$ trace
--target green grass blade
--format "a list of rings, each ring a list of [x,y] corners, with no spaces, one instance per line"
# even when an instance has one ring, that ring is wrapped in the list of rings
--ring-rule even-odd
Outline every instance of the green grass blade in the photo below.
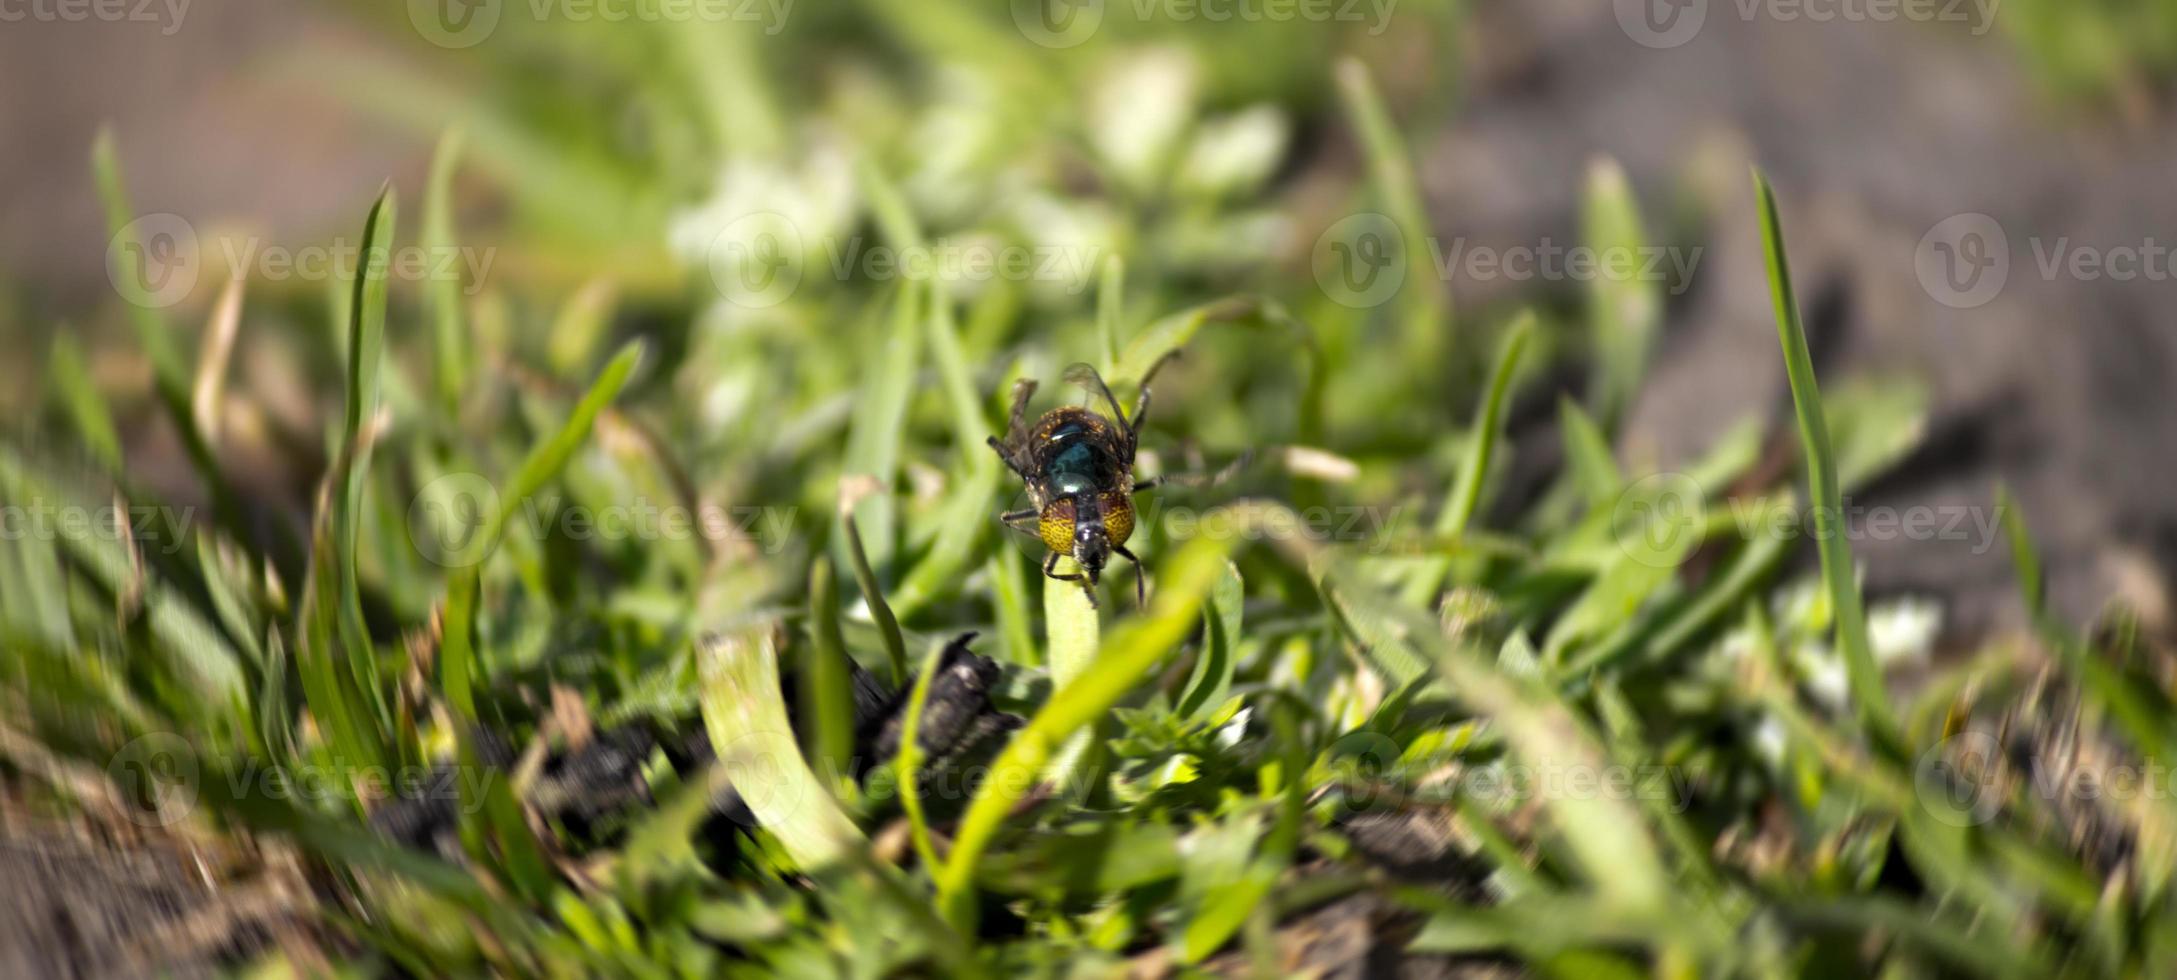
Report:
[[[1403,346],[1415,367],[1432,374],[1454,329],[1451,299],[1433,264],[1429,245],[1432,227],[1423,206],[1408,150],[1364,63],[1348,58],[1337,65],[1336,78],[1346,113],[1358,130],[1372,184],[1401,235],[1407,271],[1403,288]]]
[[[1583,238],[1598,257],[1627,256],[1627,262],[1604,261],[1598,265],[1598,274],[1590,281],[1588,301],[1595,359],[1590,401],[1603,425],[1615,427],[1638,388],[1660,325],[1662,306],[1661,283],[1642,278],[1640,258],[1647,247],[1639,211],[1621,166],[1606,158],[1591,163],[1582,212]]]
[[[1123,259],[1113,255],[1105,261],[1100,279],[1096,308],[1096,320],[1102,369],[1105,374],[1114,374],[1118,368],[1120,347],[1119,343],[1120,321],[1123,314],[1125,267]]]
[[[1522,355],[1536,324],[1533,312],[1527,310],[1516,319],[1506,335],[1489,386],[1479,407],[1470,434],[1472,449],[1433,530],[1439,538],[1453,538],[1464,533],[1479,505],[1501,428],[1504,405]],[[1415,571],[1402,596],[1409,603],[1434,606],[1434,599],[1451,567],[1449,558],[1431,558]]]
[[[871,566],[847,497],[842,495],[841,528],[846,542],[854,576],[872,620],[878,628],[881,639],[886,649],[892,682],[896,685],[906,682],[906,658],[904,637],[893,610],[887,602]]]
[[[56,336],[50,358],[51,380],[74,429],[95,460],[109,473],[118,474],[122,471],[121,441],[106,402],[89,374],[79,347],[69,332],[70,328],[63,324]]]
[[[854,741],[853,700],[848,657],[839,618],[837,577],[829,561],[819,556],[812,564],[809,585],[809,627],[812,641],[798,687],[802,702],[802,715],[808,722],[801,742],[813,768],[830,785],[849,778]]]
[[[1126,622],[1106,640],[1093,667],[1059,688],[998,757],[962,820],[948,861],[938,876],[939,904],[948,919],[965,930],[973,912],[972,881],[975,868],[1013,806],[1025,795],[1057,748],[1074,734],[1100,718],[1195,627],[1204,601],[1223,573],[1233,538],[1196,538],[1159,566],[1159,585],[1146,612]]]
[[[720,765],[725,766],[742,799],[763,828],[776,837],[790,859],[803,871],[814,873],[839,865],[849,852],[867,845],[864,837],[804,760],[783,709],[776,657],[768,632],[760,630],[752,635],[706,636],[697,641],[701,712]]]
[[[1833,604],[1837,645],[1842,654],[1855,706],[1867,735],[1885,751],[1895,751],[1899,745],[1895,720],[1880,671],[1874,659],[1843,515],[1839,476],[1811,356],[1793,290],[1775,198],[1767,179],[1756,169],[1752,175],[1759,200],[1765,253],[1779,337],[1798,421],[1823,580]]]
[[[921,721],[933,679],[941,667],[947,645],[934,642],[924,658],[903,717],[899,748],[894,765],[899,780],[901,804],[908,818],[913,845],[924,868],[934,873],[940,866],[919,791],[920,772],[923,760],[919,742]]]
[[[900,467],[905,424],[915,388],[915,376],[920,367],[924,332],[921,317],[926,290],[921,282],[905,278],[896,291],[880,354],[867,362],[850,426],[842,469],[843,476],[866,475],[875,481],[880,490],[855,503],[855,514],[872,564],[882,572],[892,563],[897,543],[897,508],[895,481]]]
[[[469,340],[462,302],[462,284],[457,276],[434,276],[431,280],[425,296],[433,324],[434,377],[438,407],[449,421],[458,418],[467,389],[473,382]],[[424,201],[422,244],[432,255],[451,255],[458,247],[453,215],[452,186],[465,142],[463,131],[455,127],[442,136],[431,161]]]
[[[577,449],[586,441],[598,416],[618,397],[643,359],[644,344],[636,339],[623,346],[579,400],[562,427],[549,438],[532,449],[500,497],[500,505],[479,536],[475,556],[490,556],[519,507],[564,470]]]

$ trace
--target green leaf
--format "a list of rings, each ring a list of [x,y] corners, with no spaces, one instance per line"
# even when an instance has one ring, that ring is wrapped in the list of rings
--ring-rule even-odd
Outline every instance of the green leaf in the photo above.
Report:
[[[462,307],[462,284],[456,275],[433,276],[424,295],[433,319],[434,378],[439,409],[449,421],[457,419],[472,379],[471,344]],[[443,134],[432,158],[425,193],[422,244],[430,255],[452,255],[458,247],[453,215],[452,186],[465,142],[463,130],[452,127]]]
[[[1774,194],[1766,179],[1757,168],[1752,177],[1759,198],[1764,247],[1779,336],[1799,426],[1822,574],[1835,611],[1836,641],[1842,654],[1855,706],[1867,735],[1886,751],[1899,751],[1897,729],[1882,676],[1873,655],[1846,528],[1837,465],[1809,348],[1795,299]]]
[[[1235,671],[1242,625],[1244,590],[1238,567],[1227,561],[1225,571],[1213,588],[1210,597],[1210,614],[1205,618],[1206,636],[1199,657],[1174,709],[1177,714],[1198,722],[1207,720],[1225,702]]]
[[[1473,444],[1460,474],[1433,529],[1439,538],[1453,538],[1463,534],[1478,508],[1502,424],[1503,408],[1521,356],[1534,329],[1535,317],[1531,310],[1520,314],[1506,334],[1489,387],[1478,409],[1470,435]],[[1402,597],[1410,603],[1432,606],[1450,566],[1449,558],[1437,557],[1426,560],[1411,576]]]
[[[1591,401],[1603,423],[1615,426],[1640,385],[1662,316],[1662,284],[1642,276],[1641,256],[1647,247],[1638,208],[1620,165],[1606,157],[1590,164],[1582,215],[1583,237],[1596,255],[1606,257],[1590,281],[1588,301],[1595,357]],[[1613,257],[1626,256],[1630,260],[1620,265]]]
[[[866,840],[803,758],[783,709],[776,657],[767,627],[748,634],[704,636],[697,641],[696,655],[700,680],[702,715],[713,747],[741,797],[763,828],[779,841],[788,857],[803,871],[816,872],[837,866],[850,852],[866,846]]]

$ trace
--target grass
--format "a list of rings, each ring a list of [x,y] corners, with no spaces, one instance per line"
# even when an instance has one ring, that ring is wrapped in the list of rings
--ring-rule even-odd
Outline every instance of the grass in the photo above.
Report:
[[[1920,406],[1890,390],[1814,377],[1770,187],[1755,183],[1800,451],[1784,471],[1762,466],[1755,430],[1666,475],[1611,450],[1665,314],[1655,283],[1611,280],[1458,319],[1424,260],[1391,303],[1361,310],[1332,303],[1248,229],[1309,218],[1271,177],[1286,148],[1195,174],[1243,98],[1357,144],[1360,173],[1326,173],[1353,202],[1381,201],[1412,245],[1428,234],[1394,105],[1357,62],[1270,67],[1257,51],[1319,42],[1241,27],[1192,51],[1203,92],[1157,154],[1106,152],[1057,78],[1096,93],[1105,60],[1023,48],[964,7],[923,18],[884,1],[870,7],[902,62],[944,58],[982,87],[843,88],[820,106],[782,74],[792,52],[731,37],[598,40],[594,84],[644,94],[663,153],[623,158],[586,151],[602,120],[477,95],[439,145],[423,189],[422,243],[460,243],[470,177],[506,201],[507,280],[412,283],[369,261],[333,300],[252,291],[236,344],[278,340],[294,376],[329,393],[298,430],[192,440],[207,411],[263,419],[263,397],[216,356],[194,364],[166,314],[129,307],[151,394],[100,388],[91,345],[63,337],[42,411],[0,447],[0,500],[87,515],[147,508],[126,536],[80,520],[0,541],[1,748],[15,798],[89,822],[174,817],[155,832],[291,854],[320,900],[294,910],[312,942],[359,973],[562,975],[981,974],[1291,968],[1312,930],[1365,920],[1381,956],[1506,957],[1538,973],[1587,975],[2168,974],[2177,956],[2167,800],[2085,808],[2003,781],[1957,805],[1966,736],[2022,710],[2029,680],[2055,695],[2104,759],[2158,761],[2177,751],[2154,655],[2136,635],[2057,622],[2016,501],[2003,514],[2037,635],[1949,663],[1891,640],[1911,608],[1861,595],[1838,505],[1911,446]],[[1114,574],[1098,604],[1035,573],[1039,548],[992,520],[1022,496],[987,448],[1016,377],[1054,380],[1070,360],[1099,362],[1120,388],[1176,348],[1144,433],[1144,474],[1212,471],[1252,451],[1231,482],[1148,494],[1133,547],[1149,567],[1148,607]],[[731,179],[795,188],[799,287],[761,306],[724,299],[704,253],[652,268],[673,221],[731,225],[708,211],[611,205],[731,194],[691,160],[730,160]],[[715,762],[656,751],[637,765],[647,801],[580,823],[542,804],[538,768],[606,732],[639,727],[671,740],[706,733]],[[967,768],[921,751],[943,646],[965,632],[1000,668],[993,702],[1023,720]],[[977,239],[1087,259],[1060,278],[835,273],[828,244],[904,249]],[[466,771],[451,854],[398,847],[371,830],[397,771]],[[1579,192],[1592,245],[1638,248],[1642,213],[1621,173],[1602,160]],[[854,666],[906,691],[898,757],[871,760],[851,702]],[[202,521],[154,496],[141,431],[176,426],[193,495],[227,503]],[[270,445],[321,462],[315,495],[266,486],[237,461]],[[1800,540],[1729,520],[1734,506],[1805,521],[1820,572],[1792,571]],[[366,257],[400,243],[392,189],[357,207]],[[1532,500],[1497,500],[1506,459],[1562,457]],[[1449,843],[1418,870],[1381,853],[1382,827]],[[94,155],[112,223],[132,220],[113,140]],[[197,778],[126,764],[148,737],[181,746]],[[235,773],[325,773],[313,795],[267,793]],[[1590,378],[1585,391],[1544,391],[1545,366],[1569,358]],[[2143,859],[2112,863],[2077,842],[2094,833],[2129,841]],[[822,115],[853,134],[847,156],[796,121]],[[246,953],[271,976],[307,967],[276,946]],[[726,784],[746,803],[753,827],[708,812]],[[1556,425],[1514,423],[1535,396],[1557,400]],[[569,39],[511,21],[544,60]],[[1884,674],[1902,660],[1928,675],[1910,690]],[[480,69],[518,80],[536,66],[512,58]],[[1148,157],[1171,172],[1106,171]]]

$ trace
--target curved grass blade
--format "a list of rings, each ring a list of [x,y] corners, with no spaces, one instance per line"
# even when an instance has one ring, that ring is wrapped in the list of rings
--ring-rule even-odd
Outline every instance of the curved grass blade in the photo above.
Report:
[[[70,328],[64,323],[57,332],[49,360],[51,379],[72,426],[97,463],[109,473],[119,474],[123,468],[120,440],[107,404],[85,366],[80,349],[70,333]]]
[[[1611,273],[1617,264],[1605,261],[1589,285],[1589,316],[1595,361],[1590,401],[1603,425],[1614,427],[1639,386],[1661,320],[1661,284],[1641,277],[1637,263],[1628,263],[1621,274]],[[1640,213],[1622,168],[1613,160],[1604,157],[1590,164],[1582,212],[1582,232],[1587,244],[1598,255],[1640,256],[1646,248]]]
[[[1346,112],[1358,130],[1372,183],[1402,238],[1407,268],[1406,281],[1401,291],[1404,304],[1403,345],[1414,364],[1426,371],[1435,368],[1454,329],[1452,303],[1425,246],[1432,230],[1422,204],[1409,153],[1363,62],[1349,58],[1338,63],[1335,76]]]
[[[1159,566],[1159,587],[1145,613],[1127,621],[1105,641],[1093,667],[1059,688],[998,757],[962,819],[950,857],[938,876],[939,904],[947,919],[966,932],[974,914],[972,878],[982,855],[994,839],[1007,814],[1036,781],[1055,750],[1076,733],[1107,713],[1141,678],[1194,628],[1205,600],[1223,572],[1236,536],[1194,539]]]
[[[845,786],[851,770],[854,737],[853,700],[848,658],[839,619],[837,576],[828,560],[820,556],[811,564],[808,617],[813,642],[798,689],[802,699],[802,717],[810,721],[802,743],[814,769],[827,784]]]
[[[1849,685],[1864,732],[1883,752],[1899,752],[1896,723],[1872,647],[1855,573],[1850,542],[1846,539],[1837,464],[1807,341],[1794,294],[1774,194],[1765,176],[1756,168],[1752,176],[1759,202],[1765,254],[1780,342],[1797,416],[1822,575],[1833,604],[1836,639],[1846,668]]]
[[[461,305],[462,283],[455,276],[434,276],[424,294],[432,317],[435,393],[440,410],[449,421],[458,418],[465,393],[472,382],[469,339]],[[451,255],[456,246],[452,199],[452,184],[465,143],[464,131],[453,127],[442,135],[430,165],[424,201],[423,246],[433,255]]]
[[[1535,325],[1535,315],[1531,310],[1521,313],[1507,333],[1490,384],[1478,409],[1470,435],[1473,447],[1433,530],[1439,538],[1456,538],[1464,532],[1478,508],[1502,423],[1503,407],[1521,356]],[[1431,606],[1452,564],[1448,558],[1438,557],[1427,560],[1411,577],[1402,595],[1408,603]]]
[[[804,872],[816,873],[840,865],[850,852],[866,845],[865,838],[805,761],[783,708],[776,656],[769,633],[760,628],[751,635],[708,635],[697,640],[701,712],[720,765],[725,767],[742,799],[763,828],[776,837],[788,857]]]

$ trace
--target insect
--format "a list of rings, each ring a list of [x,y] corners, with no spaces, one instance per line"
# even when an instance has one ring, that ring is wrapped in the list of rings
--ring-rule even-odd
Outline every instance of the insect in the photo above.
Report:
[[[1135,563],[1137,604],[1146,601],[1139,559],[1124,546],[1137,524],[1133,495],[1158,485],[1163,480],[1136,481],[1133,477],[1140,425],[1151,403],[1150,383],[1161,368],[1179,353],[1173,350],[1157,360],[1143,376],[1133,413],[1124,412],[1099,374],[1087,364],[1076,363],[1063,376],[1109,406],[1110,418],[1082,406],[1053,408],[1029,426],[1026,408],[1038,385],[1032,378],[1016,382],[1006,439],[989,438],[987,443],[1024,482],[1033,507],[999,515],[1009,527],[1038,538],[1048,550],[1041,572],[1053,580],[1078,582],[1094,607],[1096,585],[1112,554]],[[1071,557],[1080,570],[1062,574],[1055,568],[1060,557]]]

